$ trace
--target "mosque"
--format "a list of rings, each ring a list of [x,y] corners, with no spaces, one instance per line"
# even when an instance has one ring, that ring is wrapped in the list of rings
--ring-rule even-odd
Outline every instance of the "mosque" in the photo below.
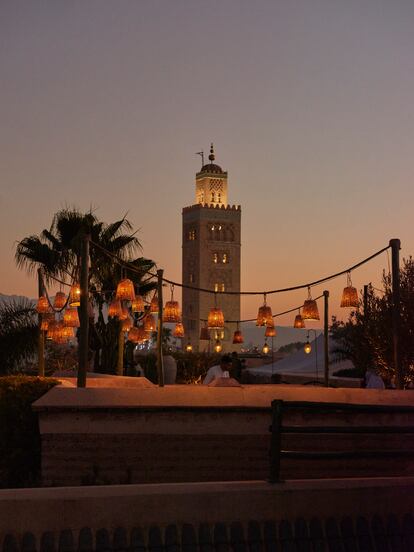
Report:
[[[215,304],[222,309],[226,321],[224,330],[213,331],[210,336],[215,343],[219,342],[223,352],[238,350],[238,346],[232,344],[233,334],[237,327],[236,321],[240,320],[240,297],[239,293],[229,295],[222,292],[240,292],[241,254],[241,205],[229,205],[228,200],[228,173],[216,164],[213,144],[210,146],[209,163],[203,164],[200,171],[195,174],[195,203],[182,209],[182,283],[189,286],[182,289],[183,320],[186,338],[184,343],[191,344],[193,351],[204,351],[211,347],[211,341],[200,340],[201,328],[205,326],[209,311]],[[217,292],[213,294],[191,289],[192,286]]]

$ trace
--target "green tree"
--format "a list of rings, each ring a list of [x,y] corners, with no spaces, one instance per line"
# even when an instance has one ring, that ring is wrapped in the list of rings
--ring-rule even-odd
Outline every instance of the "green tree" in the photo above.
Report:
[[[391,275],[383,273],[383,292],[378,292],[372,286],[368,286],[367,305],[366,313],[360,308],[351,312],[347,321],[342,322],[333,317],[331,329],[332,338],[338,343],[334,351],[338,359],[349,359],[362,374],[369,368],[376,370],[387,382],[391,381],[395,375],[393,356],[392,311],[392,286]],[[414,380],[414,262],[411,257],[404,260],[400,272],[401,314],[400,348],[403,373],[403,378],[406,385]]]
[[[37,348],[37,338],[38,334],[37,321],[37,313],[32,303],[26,299],[19,299],[9,303],[3,302],[0,303],[0,374],[9,374],[21,371],[25,368],[27,362],[33,361]]]
[[[144,296],[156,286],[146,272],[155,266],[152,261],[136,255],[141,249],[140,243],[135,235],[131,223],[124,217],[117,221],[109,224],[99,220],[93,212],[82,213],[76,209],[64,208],[54,215],[50,229],[45,229],[38,235],[31,235],[17,243],[15,257],[18,267],[26,269],[30,274],[41,267],[47,284],[53,283],[53,278],[69,281],[78,277],[82,237],[88,233],[91,237],[89,283],[92,297],[98,311],[97,321],[91,324],[90,339],[90,347],[95,353],[95,368],[105,372],[114,372],[116,364],[118,342],[117,337],[120,329],[118,320],[105,320],[104,309],[113,296],[117,283],[121,277],[127,277],[133,280],[139,293]],[[128,262],[132,266],[132,270],[123,268],[118,259]],[[113,257],[107,255],[103,250],[109,251]]]

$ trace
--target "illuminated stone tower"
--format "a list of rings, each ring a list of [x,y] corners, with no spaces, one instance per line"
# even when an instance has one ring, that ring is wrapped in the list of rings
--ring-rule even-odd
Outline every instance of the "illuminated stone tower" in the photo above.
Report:
[[[222,168],[214,163],[215,157],[212,144],[208,161],[196,175],[195,204],[183,208],[183,231],[182,282],[188,285],[216,291],[217,304],[223,311],[225,320],[240,320],[240,295],[224,295],[222,291],[240,291],[241,241],[241,207],[228,204],[228,175]],[[194,351],[205,351],[209,345],[208,341],[199,341],[200,331],[203,324],[200,320],[207,319],[210,308],[214,306],[214,295],[189,289],[183,288],[183,320],[185,331],[185,343],[190,342]],[[235,323],[226,323],[224,332],[218,332],[217,336],[221,341],[224,351],[237,350],[237,346],[232,344],[233,333],[236,328]],[[209,346],[212,351],[216,332],[211,332],[212,341]]]

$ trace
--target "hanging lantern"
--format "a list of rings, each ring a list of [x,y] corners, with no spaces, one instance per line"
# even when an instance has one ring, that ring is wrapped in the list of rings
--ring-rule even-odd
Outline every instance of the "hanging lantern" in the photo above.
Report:
[[[157,292],[155,292],[150,303],[150,312],[155,314],[158,313],[159,309],[158,304],[158,297]]]
[[[306,354],[310,354],[312,349],[311,344],[307,341],[304,346],[304,351]]]
[[[199,339],[201,340],[208,341],[210,340],[210,335],[209,330],[207,326],[203,326],[200,331],[200,335]]]
[[[299,312],[295,317],[294,323],[293,327],[297,329],[301,329],[305,328],[305,323],[299,310]]]
[[[132,312],[144,312],[144,301],[142,296],[138,294],[135,297],[135,298],[131,305]]]
[[[192,352],[193,348],[190,342],[188,342],[185,348],[186,352],[188,352],[188,353]]]
[[[267,326],[265,332],[265,337],[275,337],[276,335],[276,329],[273,325],[273,327]]]
[[[256,326],[270,326],[274,325],[273,320],[271,308],[266,304],[266,294],[264,294],[264,304],[260,307],[259,308],[256,322]]]
[[[146,332],[152,332],[156,331],[156,324],[155,317],[150,313],[149,313],[145,316],[144,321],[144,328]]]
[[[262,353],[267,355],[268,354],[270,350],[269,346],[266,341],[265,341],[264,345],[262,349]]]
[[[60,310],[64,308],[66,304],[66,296],[64,292],[58,291],[60,292],[57,292],[54,299],[54,303],[53,305],[54,309]]]
[[[135,291],[133,282],[127,278],[121,280],[118,284],[116,294],[116,299],[127,301],[131,301],[131,302],[135,300]]]
[[[80,323],[77,308],[67,308],[63,315],[64,326],[68,327],[76,328],[80,327]]]
[[[173,333],[173,336],[179,338],[185,337],[184,336],[184,327],[182,323],[177,323],[175,326]]]
[[[127,339],[132,342],[134,343],[138,343],[139,341],[140,333],[138,327],[132,326],[129,330]]]
[[[65,343],[67,339],[66,338],[63,330],[64,328],[63,321],[59,320],[60,321],[57,321],[53,329],[52,334],[52,340],[57,343],[61,344]]]
[[[122,318],[123,314],[121,303],[118,299],[114,299],[109,305],[108,314],[109,317],[115,317]]]
[[[215,307],[211,309],[208,315],[208,324],[207,322],[208,329],[224,329],[224,315],[221,309],[216,307]]]
[[[46,337],[46,339],[50,341],[53,340],[55,335],[57,326],[57,322],[53,319],[54,320],[49,320],[48,325]]]
[[[347,273],[347,286],[344,288],[340,305],[340,307],[358,307],[359,305],[358,293],[356,288],[352,286],[352,283],[350,273]]]
[[[74,283],[71,288],[70,293],[69,306],[74,307],[80,306],[80,302],[81,292],[80,287],[78,283]]]
[[[40,330],[43,331],[47,331],[49,326],[49,320],[46,318],[42,317],[40,326]]]
[[[170,323],[176,323],[181,321],[181,313],[179,307],[179,303],[176,301],[171,300],[171,301],[166,302],[163,312],[163,322]]]
[[[129,317],[129,312],[127,308],[121,306],[121,315],[119,316],[119,320],[124,321]]]
[[[303,320],[320,320],[319,313],[316,301],[311,298],[310,286],[309,288],[308,286],[308,299],[304,302],[302,310],[302,316]]]
[[[234,333],[232,343],[235,344],[240,344],[244,343],[244,339],[242,333],[238,328]]]
[[[61,335],[63,340],[68,341],[71,339],[73,339],[75,335],[74,332],[74,328],[72,327],[64,326],[61,330]]]
[[[127,332],[132,328],[133,324],[131,317],[128,314],[127,317],[123,320],[122,321],[122,330],[123,332]]]
[[[40,296],[38,300],[36,306],[36,310],[39,314],[43,314],[48,312],[49,310],[49,304],[48,300],[46,296]]]
[[[216,353],[220,353],[222,350],[222,345],[220,340],[218,339],[216,339],[214,347],[214,350]]]

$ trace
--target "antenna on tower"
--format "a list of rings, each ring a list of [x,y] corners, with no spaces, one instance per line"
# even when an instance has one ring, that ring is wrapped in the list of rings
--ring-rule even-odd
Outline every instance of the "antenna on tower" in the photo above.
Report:
[[[199,151],[201,152],[196,152],[196,154],[201,156],[202,164],[202,168],[204,165],[204,151]]]

